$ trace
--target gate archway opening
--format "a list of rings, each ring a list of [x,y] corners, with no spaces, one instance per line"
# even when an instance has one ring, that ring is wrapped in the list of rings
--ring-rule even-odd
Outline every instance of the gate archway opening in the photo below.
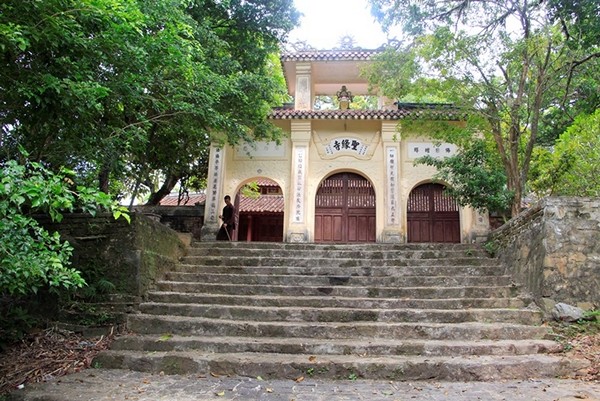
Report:
[[[459,205],[457,201],[445,192],[445,188],[442,184],[427,183],[419,186],[413,189],[410,194],[408,199],[407,216],[407,230],[408,242],[434,243],[460,243],[460,224]]]
[[[283,194],[279,185],[274,181],[264,178],[260,178],[249,181],[257,184],[256,194],[253,196],[244,195],[242,191],[238,191],[235,202],[235,206],[238,214],[238,226],[235,233],[238,241],[255,242],[283,242],[284,200]]]
[[[334,242],[338,243],[371,242],[376,242],[376,200],[374,188],[369,180],[359,174],[344,172],[332,175],[321,182],[317,191],[315,203],[315,242]]]

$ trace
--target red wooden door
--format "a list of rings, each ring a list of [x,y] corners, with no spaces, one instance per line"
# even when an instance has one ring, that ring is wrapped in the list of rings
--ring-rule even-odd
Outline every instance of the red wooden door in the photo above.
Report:
[[[375,228],[376,224],[375,195],[374,190],[370,182],[360,175],[351,173],[339,173],[328,178],[322,182],[317,192],[316,199],[315,224],[315,242],[374,242],[376,238]]]
[[[407,212],[408,238],[408,242],[435,242],[456,243],[460,243],[460,227],[459,206],[455,199],[444,193],[444,186],[439,184],[424,184],[414,189],[409,196]]]

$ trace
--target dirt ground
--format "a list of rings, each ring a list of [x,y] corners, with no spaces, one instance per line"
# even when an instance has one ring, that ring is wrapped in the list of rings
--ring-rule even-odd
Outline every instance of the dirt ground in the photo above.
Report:
[[[53,328],[38,332],[31,335],[5,352],[0,354],[0,401],[3,395],[20,387],[19,386],[50,381],[59,377],[82,371],[91,367],[92,361],[97,353],[109,347],[114,337],[114,331],[105,336],[93,338],[87,338],[77,333]],[[585,358],[591,362],[591,367],[584,372],[578,372],[578,380],[600,382],[600,322],[594,328],[583,333],[578,333],[568,326],[554,327],[560,340],[564,345],[566,354],[578,358]]]

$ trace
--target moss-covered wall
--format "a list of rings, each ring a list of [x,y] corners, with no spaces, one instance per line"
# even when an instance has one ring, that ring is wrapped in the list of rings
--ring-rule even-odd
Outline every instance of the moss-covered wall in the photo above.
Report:
[[[94,217],[84,214],[66,214],[61,223],[53,223],[47,218],[39,218],[40,223],[51,231],[58,231],[63,239],[67,240],[74,246],[73,267],[82,271],[93,269],[115,285],[117,293],[135,296],[144,296],[147,291],[153,287],[156,280],[167,270],[173,267],[184,254],[186,247],[176,232],[162,224],[139,213],[131,213],[131,224],[124,219],[114,220],[111,214],[104,214]]]

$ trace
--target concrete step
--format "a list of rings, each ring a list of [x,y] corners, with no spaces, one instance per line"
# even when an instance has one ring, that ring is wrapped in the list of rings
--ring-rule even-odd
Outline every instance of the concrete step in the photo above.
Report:
[[[258,294],[267,295],[302,296],[320,296],[370,298],[399,298],[430,299],[435,298],[442,299],[463,297],[472,298],[490,298],[513,297],[517,296],[520,290],[515,286],[488,286],[484,285],[445,287],[433,286],[411,287],[379,287],[373,286],[369,287],[334,285],[313,286],[287,285],[257,285],[218,283],[179,282],[167,281],[158,281],[156,284],[157,290],[162,291],[197,293],[242,295],[254,295]]]
[[[443,299],[381,298],[336,297],[324,296],[282,296],[210,294],[179,292],[166,292],[154,291],[148,293],[147,297],[150,302],[188,303],[197,304],[240,305],[266,307],[327,307],[350,308],[360,305],[361,307],[381,309],[385,308],[392,309],[413,308],[426,309],[504,308],[517,309],[527,307],[527,300],[520,298],[468,298],[464,297]]]
[[[212,242],[193,244],[179,265],[156,282],[156,288],[147,294],[136,313],[127,316],[127,327],[133,334],[117,338],[110,351],[101,352],[93,362],[105,368],[123,368],[149,372],[254,376],[295,379],[301,376],[319,376],[332,379],[362,378],[404,380],[493,380],[564,376],[579,369],[578,362],[562,358],[562,345],[553,341],[551,331],[542,325],[542,312],[527,306],[530,302],[496,259],[490,258],[480,246],[469,244],[312,244]]]
[[[428,251],[437,252],[461,252],[471,254],[489,255],[480,244],[474,244],[458,243],[454,244],[446,243],[405,243],[401,244],[379,243],[338,243],[334,244],[328,243],[303,243],[281,242],[249,242],[205,241],[200,242],[193,242],[189,248],[191,253],[197,250],[229,249],[233,252],[248,250],[259,250],[264,251],[269,250],[292,251],[310,251],[323,252],[354,251],[371,252],[379,251],[388,252],[424,252]]]
[[[183,335],[262,337],[312,338],[329,339],[338,339],[349,338],[357,340],[390,339],[455,340],[510,340],[543,339],[550,333],[545,327],[507,323],[489,323],[477,322],[455,323],[405,322],[385,322],[369,321],[347,322],[323,322],[311,321],[305,322],[234,320],[197,317],[140,314],[128,315],[127,325],[129,329],[138,334],[162,334],[167,333]]]
[[[165,303],[147,303],[140,304],[140,312],[147,314],[198,317],[217,319],[245,320],[267,322],[281,321],[290,322],[301,322],[306,321],[317,322],[414,322],[449,323],[474,322],[508,322],[520,324],[542,324],[542,313],[536,310],[520,309],[469,309],[465,310],[431,309],[370,309],[357,307],[353,308],[322,308],[287,307],[269,308],[249,306],[181,304]]]
[[[509,356],[462,356],[456,357],[434,356],[389,356],[321,355],[261,353],[212,353],[195,351],[155,352],[141,353],[133,351],[106,351],[99,354],[92,363],[103,368],[124,369],[156,373],[172,374],[231,375],[254,377],[260,377],[264,379],[294,379],[310,376],[326,379],[386,379],[398,381],[423,380],[482,381],[550,377],[564,377],[584,365],[579,361],[554,355],[533,354]]]
[[[239,266],[246,267],[261,266],[272,267],[283,266],[306,267],[335,267],[339,268],[360,267],[376,267],[429,266],[433,264],[438,265],[441,263],[441,259],[411,259],[401,258],[379,259],[374,260],[367,258],[326,258],[312,257],[309,253],[302,257],[280,257],[282,256],[264,257],[258,256],[254,257],[232,256],[195,256],[189,255],[182,258],[182,262],[187,264],[213,266],[228,266],[232,267]],[[498,262],[488,258],[466,257],[455,257],[442,259],[444,266],[479,266],[487,264],[494,265]]]
[[[189,256],[214,256],[225,257],[229,256],[246,257],[276,257],[299,258],[313,257],[318,258],[343,258],[380,260],[391,259],[433,259],[459,257],[467,257],[490,258],[486,252],[479,248],[452,249],[448,248],[428,249],[414,249],[400,248],[392,246],[366,247],[359,245],[351,248],[311,247],[307,249],[281,248],[250,248],[246,247],[242,248],[221,247],[189,248]]]
[[[337,275],[375,277],[398,276],[413,276],[417,275],[424,276],[450,275],[463,276],[491,276],[504,274],[504,270],[496,263],[463,266],[455,265],[432,264],[419,266],[366,266],[341,268],[329,266],[259,266],[210,266],[199,264],[179,263],[172,272],[191,273],[205,273],[218,274],[225,273],[271,275],[281,275],[326,276]]]
[[[127,335],[119,337],[112,343],[111,350],[158,352],[183,351],[197,350],[208,353],[243,353],[247,352],[315,355],[355,355],[360,356],[397,355],[446,356],[485,355],[521,355],[545,353],[549,354],[562,352],[563,347],[554,341],[540,339],[534,340],[489,340],[467,341],[456,340],[450,341],[428,340],[397,340],[379,339],[371,341],[360,341],[349,339],[279,338],[229,337],[181,336],[168,334],[158,335]]]
[[[513,280],[509,275],[483,276],[459,276],[453,275],[423,276],[419,275],[409,276],[380,276],[376,277],[354,276],[343,274],[324,276],[283,275],[279,274],[261,274],[209,273],[192,273],[170,272],[165,275],[165,281],[188,283],[222,283],[252,285],[282,285],[295,286],[299,285],[306,286],[358,286],[363,287],[367,286],[380,287],[425,287],[429,286],[452,287],[461,285],[470,286],[509,286]]]

